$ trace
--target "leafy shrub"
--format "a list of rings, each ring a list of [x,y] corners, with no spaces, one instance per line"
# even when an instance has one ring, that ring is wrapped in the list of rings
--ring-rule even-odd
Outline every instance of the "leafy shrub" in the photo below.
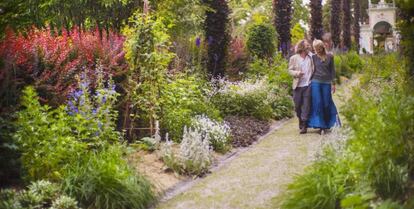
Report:
[[[335,56],[334,58],[336,74],[336,78],[339,83],[340,81],[340,76],[343,76],[349,78],[353,75],[352,74],[361,72],[364,65],[363,61],[357,53],[353,51],[352,51],[345,54]]]
[[[53,110],[47,105],[42,106],[39,102],[37,94],[32,87],[28,87],[23,91],[22,104],[25,109],[18,113],[17,130],[15,137],[22,155],[21,158],[23,166],[27,172],[28,177],[32,179],[41,179],[45,178],[58,179],[65,165],[75,160],[87,151],[99,149],[106,146],[110,143],[117,142],[120,138],[120,133],[115,130],[115,123],[116,113],[112,108],[117,95],[112,86],[112,82],[107,83],[112,87],[105,87],[102,76],[98,75],[99,81],[97,89],[95,90],[96,94],[92,95],[89,89],[89,83],[86,77],[82,78],[79,85],[79,89],[73,93],[73,97],[67,108],[63,106]]]
[[[278,119],[291,115],[291,109],[293,106],[286,92],[276,87],[270,87],[267,80],[263,79],[261,80],[257,80],[253,82],[246,81],[238,82],[218,81],[219,83],[217,93],[213,96],[211,100],[216,107],[220,109],[221,113],[225,116],[233,115],[234,116],[252,116],[261,120]]]
[[[215,151],[223,153],[227,152],[231,147],[230,144],[231,139],[230,132],[230,128],[227,123],[223,122],[224,123],[220,123],[211,119],[204,115],[199,115],[192,119],[192,127],[202,132],[203,135],[207,135],[211,145]]]
[[[76,200],[62,193],[59,185],[48,181],[40,180],[42,181],[33,182],[28,186],[27,190],[23,190],[18,192],[13,190],[0,190],[0,208],[7,209],[35,208],[63,209],[78,209],[78,204]]]
[[[141,176],[137,175],[133,169],[129,167],[127,163],[122,157],[124,153],[120,146],[110,146],[109,148],[98,153],[91,152],[79,161],[72,163],[70,167],[66,171],[62,186],[64,191],[68,194],[78,199],[82,207],[87,208],[97,208],[120,209],[135,208],[139,209],[147,208],[155,199],[153,189],[149,182]]]
[[[267,58],[271,58],[273,55],[275,51],[275,36],[276,33],[272,26],[267,24],[261,23],[262,24],[257,24],[252,26],[249,30],[248,34],[247,47],[251,55],[255,56],[261,59]]]
[[[140,122],[151,127],[151,133],[156,120],[159,119],[160,105],[160,92],[162,88],[162,84],[166,82],[166,74],[170,63],[175,55],[169,49],[171,46],[170,38],[167,27],[164,23],[162,18],[148,14],[144,14],[138,11],[129,18],[129,24],[122,30],[127,38],[125,42],[125,57],[129,64],[128,77],[128,82],[126,90],[128,97],[127,99],[131,108],[126,109],[132,111],[125,113],[127,117],[132,117],[130,131],[136,124],[136,119],[140,118]]]
[[[116,33],[110,32],[108,37],[105,36],[101,38],[98,31],[91,31],[79,32],[76,27],[70,31],[63,30],[61,36],[48,29],[42,30],[34,29],[29,31],[26,35],[18,34],[8,31],[7,35],[0,43],[0,58],[4,63],[0,68],[0,83],[9,85],[1,87],[0,96],[5,99],[0,102],[0,107],[5,106],[16,105],[20,90],[26,85],[33,85],[43,100],[54,106],[61,104],[66,100],[66,96],[76,88],[76,81],[75,77],[81,73],[84,68],[94,68],[98,63],[97,59],[104,67],[108,73],[113,74],[122,73],[127,67],[124,58],[123,46],[124,38]]]
[[[70,116],[68,115],[63,107],[53,110],[49,107],[40,105],[37,95],[32,87],[28,87],[23,92],[22,105],[26,108],[18,113],[17,130],[15,138],[22,154],[21,159],[23,168],[27,171],[27,176],[31,179],[41,179],[46,178],[57,179],[61,173],[62,165],[66,164],[76,159],[76,157],[86,149],[86,145],[77,140],[73,134],[71,129],[72,125]]]
[[[221,122],[220,112],[211,104],[206,96],[207,92],[201,91],[209,86],[203,85],[201,81],[194,77],[177,77],[177,78],[165,84],[161,92],[161,97],[160,101],[162,109],[161,118],[161,127],[165,129],[169,133],[172,140],[178,142],[181,140],[184,126],[190,127],[192,118],[198,115],[206,114],[210,118]]]
[[[191,175],[201,175],[208,171],[209,167],[212,162],[212,155],[208,135],[204,134],[201,130],[195,129],[187,129],[185,126],[183,135],[183,139],[180,144],[180,149],[179,147],[178,153],[174,153],[173,147],[173,143],[169,140],[163,145],[162,150],[162,157],[167,166],[179,173]]]
[[[307,169],[304,175],[298,176],[295,179],[293,183],[289,184],[287,193],[283,195],[284,199],[282,204],[282,208],[308,209],[311,206],[319,209],[328,209],[337,208],[338,201],[342,198],[347,188],[347,182],[350,174],[348,173],[346,165],[343,164],[331,150],[327,149],[324,156]]]
[[[21,169],[20,168],[20,153],[18,149],[18,145],[16,143],[13,139],[13,134],[15,130],[14,124],[11,121],[13,118],[11,114],[5,114],[4,117],[0,116],[0,176],[0,187],[3,187],[15,184],[20,180]]]
[[[226,70],[226,75],[227,75],[231,78],[235,78],[235,79],[239,78],[242,73],[247,71],[249,58],[247,53],[245,41],[241,38],[240,37],[236,37],[232,39],[232,40],[229,47],[229,66]]]

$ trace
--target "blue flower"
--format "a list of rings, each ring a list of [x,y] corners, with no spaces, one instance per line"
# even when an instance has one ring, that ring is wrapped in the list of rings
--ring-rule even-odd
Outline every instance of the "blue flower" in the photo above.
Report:
[[[74,98],[76,99],[80,98],[83,94],[83,90],[77,90],[79,91],[75,91],[74,94]]]
[[[201,41],[200,37],[197,37],[195,43],[197,47],[200,47],[201,43]]]

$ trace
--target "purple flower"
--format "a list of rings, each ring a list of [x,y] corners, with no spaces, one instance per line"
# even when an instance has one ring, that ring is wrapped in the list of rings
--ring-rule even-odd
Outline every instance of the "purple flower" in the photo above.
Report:
[[[92,112],[93,115],[96,115],[97,111],[96,109],[93,109]]]
[[[83,95],[83,91],[81,90],[77,90],[79,91],[75,91],[73,95],[74,99],[78,99],[79,98]]]
[[[197,47],[200,47],[201,43],[201,41],[200,37],[197,37],[195,43]]]
[[[107,99],[106,96],[103,96],[102,101],[102,103],[106,103]]]

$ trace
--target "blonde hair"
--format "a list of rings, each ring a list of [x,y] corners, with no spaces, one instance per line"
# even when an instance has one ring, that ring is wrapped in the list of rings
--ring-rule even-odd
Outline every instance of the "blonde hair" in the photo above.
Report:
[[[299,54],[305,51],[306,51],[306,47],[305,43],[306,41],[305,39],[300,41],[299,42],[296,46],[295,52],[297,53],[295,54]]]
[[[313,43],[313,47],[315,51],[316,55],[322,59],[322,61],[326,61],[327,57],[327,54],[324,42],[320,40],[316,39],[315,39]]]

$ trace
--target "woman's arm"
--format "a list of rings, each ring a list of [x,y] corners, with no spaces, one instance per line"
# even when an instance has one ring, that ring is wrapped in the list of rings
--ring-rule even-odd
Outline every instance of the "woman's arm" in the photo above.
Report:
[[[335,64],[334,55],[331,55],[331,60],[329,68],[331,73],[333,85],[334,84],[336,83],[336,75]]]
[[[332,80],[332,93],[335,93],[336,91],[336,72],[335,68],[334,55],[331,55],[330,70],[331,70]]]

